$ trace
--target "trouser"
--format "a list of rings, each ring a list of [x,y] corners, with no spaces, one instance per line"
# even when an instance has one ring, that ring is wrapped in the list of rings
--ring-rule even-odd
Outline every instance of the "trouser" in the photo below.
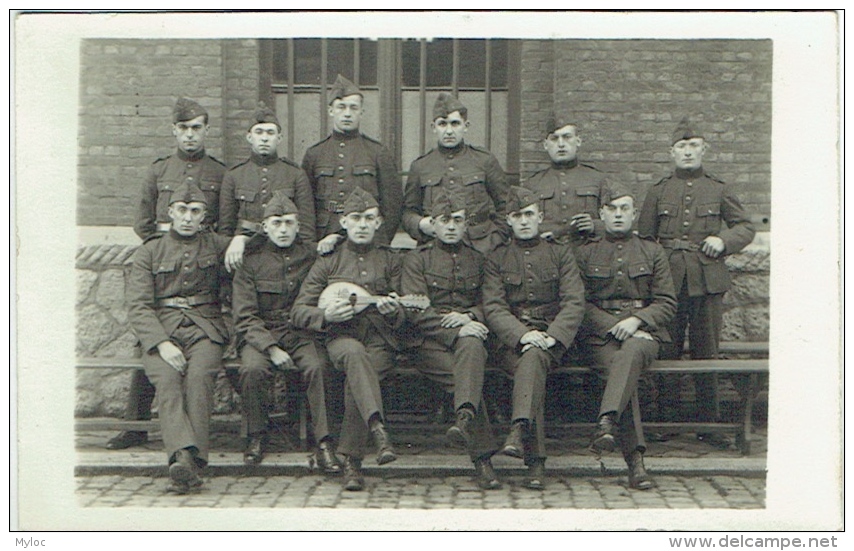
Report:
[[[248,344],[241,349],[241,363],[238,373],[238,390],[241,398],[242,414],[241,434],[245,437],[255,436],[266,432],[269,424],[269,414],[273,407],[272,387],[274,367],[267,354]],[[306,394],[311,415],[314,436],[317,443],[329,436],[324,375],[326,365],[325,360],[315,341],[301,341],[295,346],[286,347],[281,341],[278,345],[289,354],[300,373],[302,381],[306,386]]]
[[[337,450],[341,453],[359,459],[363,458],[370,439],[369,422],[376,414],[380,420],[384,420],[380,383],[393,369],[393,352],[381,337],[374,333],[368,333],[362,342],[352,337],[339,337],[329,340],[326,345],[330,360],[334,368],[345,373],[344,402],[344,418],[342,422],[340,440]]]
[[[151,419],[151,409],[155,394],[155,388],[143,370],[133,370],[130,382],[129,395],[125,417],[126,420],[147,420]]]
[[[649,367],[656,357],[659,349],[659,342],[633,337],[621,342],[613,338],[602,345],[584,343],[581,348],[584,363],[588,363],[604,370],[606,383],[598,415],[614,412],[618,421],[621,450],[626,453],[639,449],[643,452],[646,448],[637,393],[638,382],[642,371]],[[631,405],[631,415],[626,411]]]
[[[453,393],[455,411],[468,404],[474,410],[475,416],[471,432],[472,438],[471,448],[467,450],[472,460],[491,455],[496,451],[494,436],[482,398],[482,393],[487,352],[482,340],[475,336],[457,337],[451,350],[432,339],[426,339],[418,350],[417,359],[413,364],[421,374],[440,385],[446,392]]]
[[[689,341],[690,355],[692,359],[709,359],[717,357],[722,325],[722,311],[723,293],[692,297],[688,296],[687,283],[685,282],[677,297],[678,303],[677,311],[668,328],[672,341],[661,346],[661,359],[677,359],[681,358],[686,336],[686,327],[690,330]],[[715,374],[694,374],[693,379],[696,393],[697,421],[712,421],[718,419],[717,378]],[[659,410],[664,409],[677,410],[680,403],[680,378],[674,375],[658,377],[656,381],[659,394]]]
[[[196,448],[196,462],[201,466],[207,465],[209,450],[209,427],[213,401],[215,377],[222,364],[222,346],[211,341],[202,329],[194,324],[177,328],[171,339],[182,351],[187,361],[186,374],[182,375],[163,360],[155,349],[143,356],[142,360],[146,374],[156,389],[159,417],[165,450],[170,463],[174,461],[174,455],[179,449]]]

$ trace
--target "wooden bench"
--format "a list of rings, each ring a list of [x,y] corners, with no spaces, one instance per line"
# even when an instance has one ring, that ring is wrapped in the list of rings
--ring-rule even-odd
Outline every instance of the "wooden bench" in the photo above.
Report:
[[[751,422],[755,400],[760,390],[760,376],[769,372],[768,342],[721,342],[721,358],[708,360],[658,360],[649,368],[648,373],[677,375],[707,373],[745,376],[746,384],[735,385],[741,400],[741,416],[738,422],[695,423],[691,422],[663,423],[644,423],[645,428],[655,431],[672,433],[691,432],[726,432],[735,434],[737,444],[743,454],[749,455],[751,451]],[[127,430],[159,430],[159,423],[155,420],[127,420],[111,418],[76,418],[75,431]],[[142,369],[141,358],[77,358],[76,369]],[[298,392],[296,399],[300,442],[304,449],[308,438],[308,414],[304,393]],[[234,429],[237,422],[214,414],[211,424],[212,430]],[[582,366],[562,366],[554,371],[555,374],[586,375],[591,373],[591,368]],[[403,360],[396,368],[395,374],[400,377],[419,376],[418,371]],[[569,430],[593,429],[594,423],[571,423],[560,426]],[[223,363],[226,371],[237,371],[240,362],[233,360]],[[273,414],[273,419],[289,416],[288,411]],[[733,359],[726,356],[751,356],[746,359]],[[488,372],[498,372],[497,368],[489,368]]]

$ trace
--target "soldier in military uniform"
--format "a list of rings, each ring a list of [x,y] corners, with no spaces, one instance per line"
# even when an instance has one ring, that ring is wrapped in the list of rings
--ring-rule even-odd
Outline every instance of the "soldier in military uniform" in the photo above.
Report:
[[[540,236],[539,225],[543,219],[537,196],[525,188],[513,187],[507,203],[507,221],[513,232],[513,240],[498,247],[487,259],[483,289],[483,304],[487,325],[506,348],[503,352],[511,358],[513,382],[512,403],[512,423],[509,435],[501,451],[506,455],[524,459],[529,468],[528,487],[540,490],[544,485],[545,446],[543,425],[546,377],[550,369],[560,361],[573,341],[584,314],[584,289],[570,245],[543,240]]]
[[[412,314],[411,324],[414,329],[406,344],[418,352],[413,364],[419,371],[454,395],[456,422],[446,433],[449,439],[467,450],[475,467],[477,484],[483,489],[492,490],[502,487],[491,464],[491,456],[495,453],[494,438],[482,396],[487,351],[484,345],[488,333],[481,303],[481,291],[485,257],[462,242],[466,229],[465,200],[457,195],[440,192],[434,201],[431,213],[436,239],[410,252],[404,257],[401,284],[402,292],[407,295],[424,295],[430,298],[431,308]]]
[[[400,222],[402,206],[402,191],[397,168],[390,152],[378,142],[359,132],[360,122],[364,113],[362,93],[357,86],[339,74],[331,90],[331,98],[328,111],[333,123],[333,130],[330,136],[307,150],[301,166],[309,178],[315,200],[316,228],[319,253],[324,254],[331,252],[337,243],[345,238],[339,223],[344,201],[355,188],[359,187],[368,192],[378,203],[384,222],[376,237],[376,244],[388,245],[394,237]]]
[[[269,420],[268,413],[272,405],[270,389],[272,385],[273,369],[297,367],[305,383],[315,440],[317,444],[315,459],[320,468],[328,473],[340,473],[340,464],[332,449],[326,410],[324,374],[327,365],[325,355],[311,332],[294,328],[291,319],[291,309],[302,282],[317,256],[314,244],[302,242],[298,208],[281,189],[265,204],[261,231],[268,237],[258,250],[248,252],[242,267],[235,274],[233,285],[233,309],[241,361],[239,372],[239,389],[243,414],[242,432],[247,441],[244,457],[245,462],[251,465],[261,463],[265,450]]]
[[[604,222],[604,235],[591,236],[576,252],[579,268],[586,290],[585,316],[577,338],[586,364],[606,369],[606,384],[599,411],[598,426],[590,447],[597,455],[614,450],[618,440],[629,469],[629,487],[649,490],[654,484],[642,465],[645,445],[637,396],[637,387],[641,372],[656,358],[660,343],[671,341],[666,328],[676,309],[676,300],[668,261],[663,248],[651,240],[643,240],[632,233],[632,226],[637,216],[632,193],[626,187],[611,185],[603,193],[600,217]]]
[[[394,355],[399,348],[398,331],[405,322],[405,312],[395,297],[400,277],[400,261],[395,252],[375,243],[375,236],[383,223],[378,202],[371,194],[357,186],[343,203],[339,223],[347,234],[347,240],[331,254],[318,258],[303,283],[292,312],[294,326],[313,330],[324,335],[327,351],[334,367],[346,374],[344,403],[345,408],[338,451],[344,456],[344,488],[353,491],[363,490],[364,484],[361,467],[369,437],[373,437],[377,452],[377,463],[382,465],[398,459],[386,430],[379,382],[393,369]],[[354,284],[366,290],[376,299],[376,303],[357,312],[358,302],[349,300],[349,296],[333,298],[325,307],[319,306],[322,292],[330,285],[338,282]]]
[[[509,234],[501,219],[504,213],[508,186],[505,174],[499,162],[489,151],[466,143],[464,139],[470,125],[467,116],[467,109],[456,97],[442,92],[435,102],[431,127],[437,139],[437,147],[413,161],[408,175],[404,197],[403,225],[408,234],[419,243],[423,243],[435,237],[430,214],[438,190],[447,190],[465,197],[467,217],[467,242],[483,254],[487,254],[506,239]]]
[[[182,183],[196,184],[205,195],[208,205],[204,226],[211,229],[217,226],[219,194],[225,168],[223,163],[207,154],[205,147],[205,139],[209,129],[209,117],[207,111],[196,102],[185,98],[179,98],[174,106],[172,121],[172,133],[177,142],[177,152],[173,155],[158,159],[151,165],[141,189],[134,228],[137,235],[144,240],[157,233],[167,233],[171,224],[168,209],[172,193]],[[150,419],[154,389],[142,372],[135,372],[132,376],[129,393],[129,402],[126,417],[131,420]],[[122,449],[143,443],[148,439],[145,431],[123,431],[108,441],[106,447],[113,450]]]
[[[206,215],[207,196],[194,184],[181,183],[171,192],[168,211],[173,225],[167,234],[151,236],[135,253],[128,283],[129,324],[142,345],[144,371],[156,389],[159,409],[159,419],[168,460],[171,483],[169,490],[182,494],[201,485],[198,469],[207,465],[209,448],[209,424],[212,407],[215,375],[221,367],[223,346],[228,342],[227,329],[222,319],[219,298],[220,271],[228,238],[201,229]]]
[[[639,236],[655,238],[664,248],[669,260],[679,307],[669,327],[672,342],[662,347],[661,357],[667,359],[681,358],[687,329],[690,325],[690,354],[695,360],[717,357],[722,323],[722,296],[730,288],[730,277],[724,261],[726,256],[738,252],[752,241],[755,232],[747,214],[731,186],[706,172],[701,164],[708,147],[703,135],[686,117],[680,123],[672,135],[671,155],[676,171],[652,186],[644,202],[638,222]],[[714,420],[717,408],[716,378],[712,375],[694,375],[699,421]],[[679,404],[678,378],[659,379],[659,408],[666,413],[675,411]],[[729,447],[729,441],[714,433],[700,433],[698,438],[718,447]]]
[[[250,157],[226,172],[219,200],[219,233],[230,236],[235,235],[253,236],[259,233],[265,207],[276,192],[284,193],[299,209],[301,240],[307,244],[315,242],[314,200],[311,187],[305,173],[297,164],[286,158],[278,156],[277,147],[282,138],[281,126],[274,112],[262,104],[255,112],[246,136],[251,148]],[[243,240],[235,239],[226,252],[226,265],[230,270],[240,265],[244,252]]]
[[[593,167],[579,162],[578,151],[582,143],[578,125],[566,119],[552,115],[546,123],[546,137],[542,143],[551,160],[551,166],[535,174],[522,184],[529,189],[540,199],[540,208],[544,218],[540,226],[541,238],[579,245],[588,236],[603,234],[603,227],[598,213],[601,192],[607,183],[605,175]]]

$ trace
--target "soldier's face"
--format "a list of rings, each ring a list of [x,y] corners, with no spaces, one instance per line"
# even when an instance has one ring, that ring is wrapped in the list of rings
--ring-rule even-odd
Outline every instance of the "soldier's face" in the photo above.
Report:
[[[339,221],[340,225],[344,228],[350,241],[356,244],[363,245],[371,243],[374,237],[376,232],[380,227],[382,223],[382,218],[377,207],[373,207],[361,212],[353,212],[341,217]]]
[[[205,116],[201,115],[190,120],[173,123],[172,128],[173,135],[177,139],[178,148],[188,153],[192,153],[203,150],[206,134],[210,127],[205,122]]]
[[[274,123],[260,123],[253,126],[247,134],[247,139],[253,152],[258,155],[276,155],[278,145],[281,140],[281,134],[278,126]]]
[[[632,197],[625,196],[616,199],[604,205],[600,209],[600,217],[604,222],[606,231],[610,233],[625,234],[631,232],[633,224],[637,216],[637,211],[634,206],[634,201]]]
[[[444,117],[438,117],[431,123],[431,127],[437,138],[438,144],[443,147],[450,148],[455,147],[463,141],[465,133],[469,130],[469,122],[463,118],[459,111],[455,111]]]
[[[465,209],[451,213],[450,216],[443,215],[433,218],[433,225],[436,236],[439,240],[447,244],[455,244],[461,241],[465,233],[466,224]]]
[[[262,228],[269,238],[277,247],[284,248],[290,247],[294,241],[299,231],[299,222],[296,214],[287,214],[279,216],[270,216],[264,219],[262,223]]]
[[[548,135],[544,142],[544,147],[552,161],[556,163],[568,162],[576,159],[578,150],[581,144],[581,138],[577,133],[577,129],[572,125],[566,125]]]
[[[206,207],[204,203],[200,202],[192,202],[188,203],[180,201],[176,201],[169,206],[168,214],[172,222],[172,228],[180,235],[187,237],[192,236],[199,232],[203,220],[206,212]]]
[[[511,227],[516,238],[522,240],[531,239],[539,235],[539,226],[543,219],[543,214],[536,203],[516,211],[514,211],[506,215],[507,222]]]
[[[334,101],[329,108],[329,114],[332,118],[333,122],[333,126],[336,131],[343,132],[358,130],[363,113],[362,104],[363,99],[361,95],[354,94]]]
[[[706,152],[707,146],[703,138],[696,137],[676,142],[671,149],[671,156],[674,160],[675,166],[680,169],[693,170],[701,167],[704,153]]]

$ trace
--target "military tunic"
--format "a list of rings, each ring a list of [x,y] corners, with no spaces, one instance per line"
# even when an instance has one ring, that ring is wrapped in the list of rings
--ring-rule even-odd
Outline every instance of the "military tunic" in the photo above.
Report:
[[[306,385],[315,439],[319,442],[329,434],[326,409],[324,380],[325,358],[312,332],[295,328],[290,319],[291,310],[300,288],[316,257],[315,247],[302,243],[298,238],[290,247],[280,248],[269,240],[256,251],[246,255],[243,267],[236,272],[233,285],[233,311],[241,358],[239,374],[239,387],[243,412],[243,427],[244,437],[266,432],[271,401],[269,390],[271,386],[272,366],[267,349],[276,345],[291,356]]]
[[[429,239],[419,229],[419,221],[432,210],[434,198],[440,188],[465,198],[467,222],[467,240],[483,254],[487,254],[508,235],[503,218],[507,194],[509,189],[504,171],[493,154],[481,148],[463,143],[453,148],[437,147],[413,161],[408,175],[404,199],[403,225],[408,234],[421,244]]]
[[[183,237],[171,229],[165,236],[148,240],[134,254],[128,285],[129,324],[142,345],[145,373],[157,389],[160,421],[165,448],[170,459],[177,450],[189,447],[198,448],[197,460],[204,464],[208,456],[209,421],[213,403],[214,374],[221,368],[222,348],[228,341],[228,333],[221,316],[219,301],[219,275],[228,238],[208,232],[202,232],[190,237]],[[188,362],[185,375],[181,375],[161,358],[156,345],[170,340],[181,349]]]
[[[344,133],[334,131],[330,136],[307,150],[301,165],[310,182],[315,202],[316,236],[319,240],[330,234],[341,232],[339,222],[343,203],[356,186],[360,187],[377,200],[384,221],[375,238],[376,244],[387,245],[393,239],[400,224],[402,204],[402,190],[397,169],[391,153],[378,142],[358,132]]]
[[[567,163],[552,163],[550,168],[536,173],[527,180],[522,185],[533,192],[540,200],[539,207],[545,218],[539,227],[541,234],[551,232],[555,240],[579,245],[588,234],[578,232],[574,227],[570,225],[573,216],[583,213],[589,214],[594,219],[594,229],[591,235],[601,235],[604,231],[604,226],[599,217],[600,198],[607,181],[604,174],[592,167],[574,160]]]
[[[175,155],[156,160],[150,167],[141,189],[141,194],[134,226],[134,230],[140,238],[145,239],[159,231],[165,231],[171,221],[168,215],[168,209],[172,192],[182,183],[196,184],[205,195],[207,202],[207,212],[204,223],[208,228],[215,229],[219,219],[218,212],[220,190],[226,169],[223,163],[202,151],[190,154],[178,148]]]
[[[535,428],[533,457],[545,457],[543,420],[546,375],[549,369],[562,359],[563,354],[573,342],[584,315],[584,290],[576,262],[569,245],[550,242],[538,238],[519,240],[514,238],[511,242],[500,246],[487,259],[483,289],[483,306],[488,327],[500,340],[514,359],[513,413],[512,420],[525,419],[534,422]],[[521,338],[531,330],[544,331],[558,342],[546,351],[534,346],[522,353]],[[526,457],[526,463],[530,464],[531,457]]]
[[[300,230],[299,235],[306,243],[315,242],[315,205],[311,186],[305,173],[298,165],[285,158],[279,158],[274,155],[258,155],[253,153],[250,158],[230,169],[225,175],[219,200],[219,233],[226,235],[245,235],[250,237],[260,232],[260,223],[264,217],[264,209],[275,193],[283,193],[296,204],[299,211]]]

